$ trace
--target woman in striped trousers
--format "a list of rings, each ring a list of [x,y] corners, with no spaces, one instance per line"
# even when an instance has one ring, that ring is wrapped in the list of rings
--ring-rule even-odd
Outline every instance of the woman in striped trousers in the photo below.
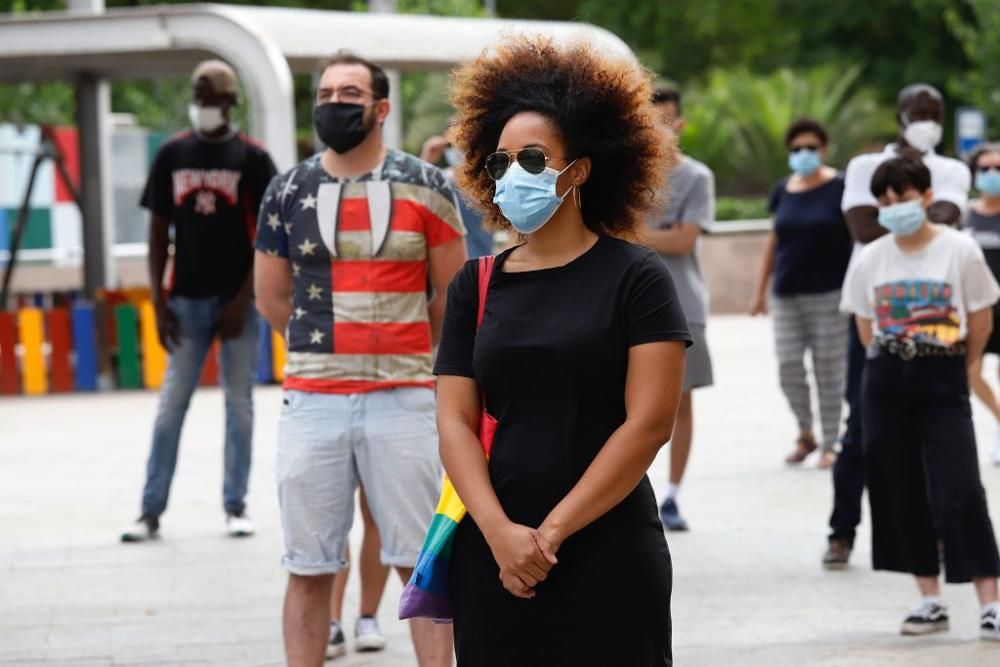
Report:
[[[771,192],[769,208],[774,224],[768,240],[755,299],[751,307],[752,315],[767,313],[767,287],[772,281],[771,302],[781,386],[798,425],[799,433],[794,449],[785,461],[790,464],[800,464],[816,449],[822,449],[819,467],[830,468],[836,459],[835,448],[839,433],[847,360],[848,320],[839,310],[841,288],[852,251],[852,244],[840,206],[844,184],[843,178],[835,169],[824,165],[828,138],[825,128],[816,121],[803,119],[791,124],[785,139],[792,175],[780,181]],[[807,351],[811,359],[812,373],[818,396],[821,439],[815,436],[810,384],[805,359]]]

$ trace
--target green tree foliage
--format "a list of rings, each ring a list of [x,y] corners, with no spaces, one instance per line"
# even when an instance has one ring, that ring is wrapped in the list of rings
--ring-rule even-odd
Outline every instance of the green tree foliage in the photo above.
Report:
[[[649,66],[672,79],[686,83],[716,68],[744,67],[751,71],[766,73],[780,67],[809,67],[836,62],[863,63],[862,81],[875,87],[881,98],[888,102],[905,83],[925,81],[943,89],[954,73],[966,70],[970,63],[955,36],[944,27],[945,14],[969,17],[967,0],[836,0],[711,0],[683,1],[615,0],[581,0],[577,16],[608,28],[625,39]],[[996,2],[981,0],[996,13]],[[509,0],[501,3],[501,10],[514,3]]]
[[[756,75],[745,69],[718,69],[710,72],[704,83],[690,89],[683,104],[687,127],[681,140],[683,149],[714,168],[720,193],[741,194],[764,192],[778,178],[788,173],[787,158],[783,137],[789,125],[798,118],[811,117],[823,123],[830,133],[829,163],[842,168],[853,155],[870,148],[873,141],[891,138],[895,128],[893,110],[879,103],[875,90],[858,85],[862,69],[857,65],[844,69],[833,64],[806,70],[779,69],[768,75]]]
[[[965,99],[982,108],[987,113],[994,138],[1000,130],[1000,5],[994,0],[966,0],[971,12],[964,17],[960,11],[949,11],[946,16],[949,27],[954,35],[959,39],[966,55],[974,66],[953,79],[950,91],[961,99]]]
[[[949,95],[949,108],[968,102],[984,107],[995,128],[1000,128],[1000,9],[994,0],[664,0],[497,0],[499,15],[512,18],[589,21],[615,32],[635,50],[644,64],[680,84],[685,93],[689,128],[683,139],[685,148],[717,169],[722,192],[754,192],[787,171],[781,137],[788,122],[801,115],[812,115],[829,124],[834,142],[831,162],[841,167],[851,153],[892,133],[892,102],[901,85],[920,80],[936,85]],[[186,124],[187,82],[183,80],[116,82],[113,89],[114,111],[133,113],[142,125],[168,130]],[[449,114],[444,73],[404,73],[402,89],[406,149],[416,151],[427,136],[443,131]],[[68,83],[0,85],[0,120],[72,122],[73,94]],[[477,16],[484,14],[482,0],[397,0],[398,12]],[[309,77],[295,77],[300,142],[310,143],[313,94]],[[255,0],[254,5],[366,11],[367,0]],[[18,13],[64,9],[66,0],[0,0],[0,12]],[[106,0],[109,8],[159,4],[157,0]],[[248,0],[221,0],[233,4],[250,4]]]

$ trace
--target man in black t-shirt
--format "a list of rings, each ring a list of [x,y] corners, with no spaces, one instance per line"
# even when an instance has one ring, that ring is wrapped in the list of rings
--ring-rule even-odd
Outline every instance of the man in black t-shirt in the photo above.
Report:
[[[245,499],[250,468],[253,414],[252,385],[259,326],[252,298],[252,259],[257,213],[265,190],[276,171],[267,151],[231,126],[228,112],[238,102],[238,83],[234,69],[219,60],[201,62],[192,75],[193,99],[188,111],[193,130],[178,134],[163,145],[156,157],[140,204],[151,212],[148,265],[160,341],[170,354],[155,424],[140,518],[120,534],[123,542],[142,541],[158,534],[160,516],[166,508],[184,417],[215,337],[221,338],[221,378],[226,400],[224,499],[228,533],[234,536],[248,536],[255,530],[245,515]],[[175,249],[169,288],[163,289],[171,230]]]

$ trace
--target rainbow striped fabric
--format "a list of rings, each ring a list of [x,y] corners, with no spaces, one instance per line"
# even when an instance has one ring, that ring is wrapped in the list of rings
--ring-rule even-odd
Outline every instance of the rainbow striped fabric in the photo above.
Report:
[[[439,622],[451,622],[453,618],[447,589],[449,564],[451,559],[457,527],[468,512],[450,480],[446,475],[437,508],[426,535],[415,569],[400,598],[399,619],[420,618],[430,618]],[[477,325],[481,324],[485,311],[486,295],[495,257],[481,257],[479,261],[479,301]],[[479,427],[479,439],[488,460],[490,454],[498,421],[486,412],[484,400]]]

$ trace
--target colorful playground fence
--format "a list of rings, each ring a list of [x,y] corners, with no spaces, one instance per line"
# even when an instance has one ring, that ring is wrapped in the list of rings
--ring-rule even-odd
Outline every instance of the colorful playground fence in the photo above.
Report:
[[[13,312],[0,310],[0,395],[38,395],[77,391],[95,391],[99,388],[138,389],[156,389],[162,385],[166,372],[168,355],[160,343],[156,325],[155,311],[147,289],[121,292],[104,292],[96,302],[37,298]],[[285,356],[284,341],[263,321],[260,326],[256,382],[267,384],[282,381]],[[217,385],[219,344],[217,340],[208,354],[200,382],[204,386]]]

